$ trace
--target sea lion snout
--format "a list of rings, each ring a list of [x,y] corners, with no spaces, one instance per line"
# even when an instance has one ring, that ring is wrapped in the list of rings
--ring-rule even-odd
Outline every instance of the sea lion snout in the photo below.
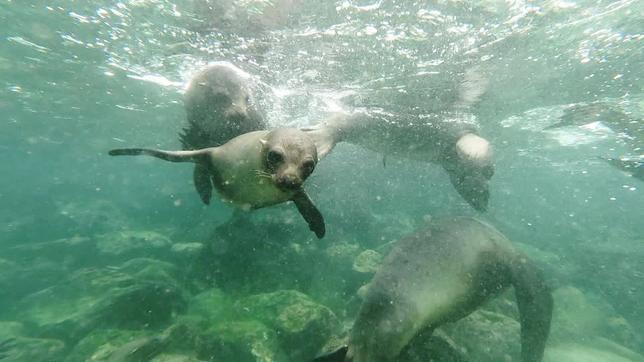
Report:
[[[302,185],[303,181],[301,178],[296,175],[292,174],[284,174],[277,177],[276,181],[276,185],[281,189],[286,190],[295,190],[299,189]]]

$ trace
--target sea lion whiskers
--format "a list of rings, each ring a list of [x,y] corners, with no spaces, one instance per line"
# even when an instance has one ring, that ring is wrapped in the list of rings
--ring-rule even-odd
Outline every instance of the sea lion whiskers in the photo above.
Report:
[[[253,171],[255,172],[255,174],[260,177],[267,178],[272,180],[273,179],[273,175],[267,172],[262,170],[257,169]]]

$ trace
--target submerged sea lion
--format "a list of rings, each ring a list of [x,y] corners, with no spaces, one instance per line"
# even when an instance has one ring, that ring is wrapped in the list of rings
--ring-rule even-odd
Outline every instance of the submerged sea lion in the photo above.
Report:
[[[637,158],[630,159],[624,158],[601,158],[614,167],[631,175],[639,180],[644,181],[644,155]]]
[[[395,361],[398,355],[414,336],[421,332],[430,332],[444,323],[455,321],[467,316],[490,298],[510,286],[514,287],[520,315],[521,329],[521,354],[523,361],[541,361],[549,332],[553,303],[550,291],[538,272],[526,257],[514,249],[509,241],[494,228],[476,219],[464,217],[456,217],[434,221],[414,234],[397,242],[369,284],[361,307],[350,334],[348,345],[328,355],[320,357],[315,361],[337,361],[370,362]]]
[[[324,219],[302,187],[304,182],[313,171],[318,161],[317,149],[312,140],[302,131],[292,128],[281,128],[270,131],[256,131],[241,135],[220,146],[188,151],[167,151],[152,149],[135,148],[110,150],[109,154],[114,156],[127,155],[148,155],[172,162],[194,162],[203,170],[195,179],[195,185],[201,196],[210,199],[213,186],[217,190],[223,200],[243,209],[256,209],[292,200],[299,211],[318,238],[323,238],[325,231]]]
[[[307,130],[316,142],[320,157],[324,156],[339,142],[348,142],[384,154],[440,164],[447,172],[453,185],[460,195],[476,210],[483,211],[487,209],[489,194],[488,181],[494,173],[491,148],[487,140],[477,135],[474,124],[465,120],[460,112],[438,113],[410,120],[398,116],[377,111],[357,111],[353,113],[338,113],[323,124]]]
[[[250,75],[228,62],[218,62],[209,64],[194,75],[188,84],[184,98],[184,103],[188,124],[180,135],[180,140],[184,150],[193,150],[219,146],[244,133],[261,130],[266,130],[268,126],[261,115],[257,110],[254,102]],[[193,175],[195,185],[203,202],[208,205],[210,192],[203,188],[199,188],[198,184],[203,184],[203,180],[208,178],[208,170],[196,163]]]
[[[636,118],[620,109],[605,102],[598,101],[590,103],[580,103],[571,105],[564,109],[563,115],[559,118],[557,122],[544,128],[544,130],[548,130],[571,126],[580,126],[596,122],[600,122],[604,124],[612,130],[616,132],[622,133],[636,139],[644,140],[644,125],[641,119]]]

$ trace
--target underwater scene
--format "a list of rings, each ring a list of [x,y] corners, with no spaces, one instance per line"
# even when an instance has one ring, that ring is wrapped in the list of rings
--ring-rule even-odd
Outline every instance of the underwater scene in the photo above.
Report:
[[[603,362],[644,361],[644,2],[633,0],[478,0],[126,0],[68,1],[0,0],[0,361],[144,361],[167,362],[228,361],[354,361],[496,361]]]

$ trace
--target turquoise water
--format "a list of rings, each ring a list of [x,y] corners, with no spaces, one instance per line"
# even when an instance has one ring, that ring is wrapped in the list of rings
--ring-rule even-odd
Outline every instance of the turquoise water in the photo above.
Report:
[[[612,166],[602,158],[642,159],[644,143],[644,102],[643,81],[644,3],[636,1],[548,1],[544,2],[229,0],[50,2],[0,0],[0,109],[4,117],[0,131],[0,342],[0,360],[31,361],[137,360],[176,361],[304,361],[342,342],[361,303],[355,292],[368,282],[391,244],[419,227],[432,216],[473,215],[489,221],[537,263],[554,291],[555,307],[546,361],[635,361],[644,360],[644,181]],[[231,207],[217,201],[204,207],[192,187],[191,165],[177,165],[146,158],[115,159],[107,156],[108,149],[137,146],[179,150],[178,133],[186,123],[182,92],[187,81],[201,67],[211,61],[228,61],[250,73],[257,85],[257,101],[271,126],[307,127],[321,121],[337,108],[378,107],[394,114],[438,112],[455,103],[465,70],[474,69],[486,79],[485,91],[469,109],[494,149],[495,174],[490,182],[490,203],[486,213],[477,213],[454,191],[445,172],[436,164],[387,157],[350,144],[340,144],[318,166],[304,186],[326,218],[327,237],[317,241],[292,205],[280,204],[233,219]],[[441,331],[472,361],[518,360],[519,338],[514,294],[506,292],[468,318]],[[543,130],[563,118],[572,105],[614,110],[608,118],[590,110],[567,127]]]

